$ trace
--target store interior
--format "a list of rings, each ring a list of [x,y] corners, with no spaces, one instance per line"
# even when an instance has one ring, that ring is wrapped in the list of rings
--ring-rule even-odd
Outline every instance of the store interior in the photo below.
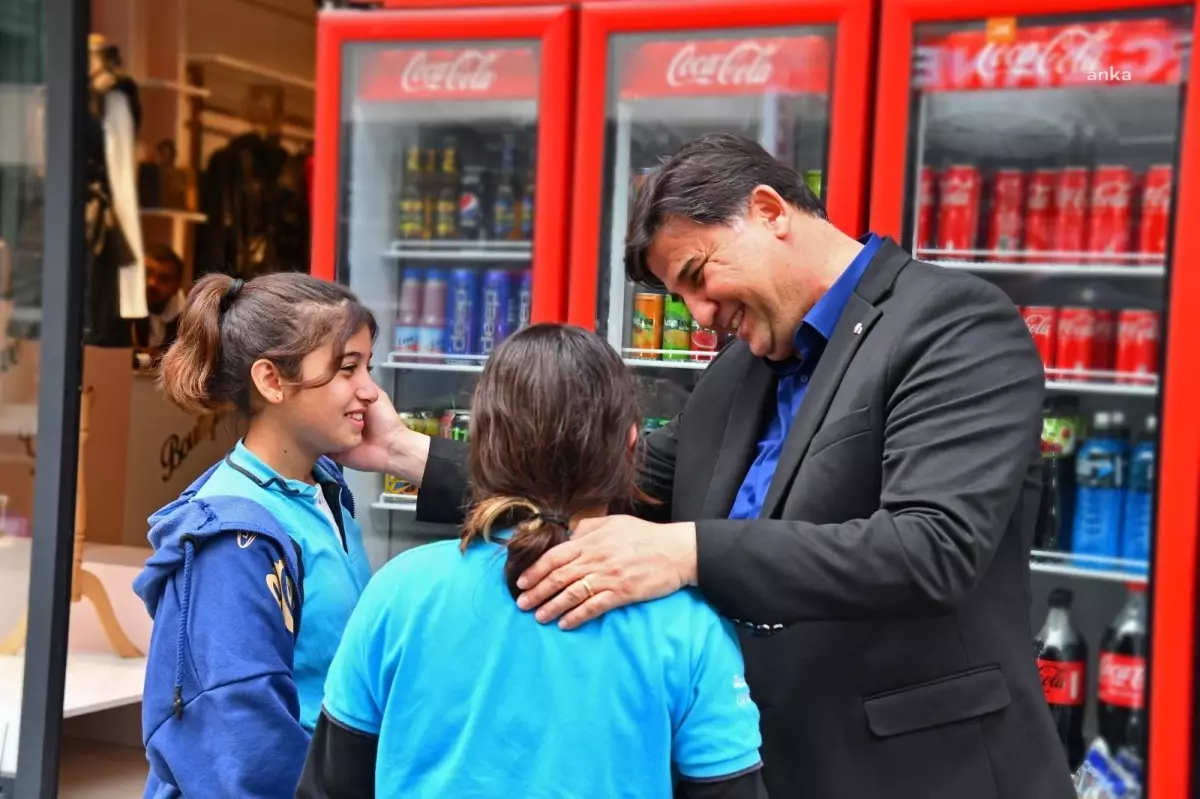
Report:
[[[316,5],[309,0],[92,0],[90,50],[92,116],[100,133],[111,195],[98,213],[89,214],[90,250],[85,320],[84,393],[74,581],[70,621],[60,797],[140,796],[147,771],[141,744],[140,704],[151,622],[131,586],[147,555],[146,516],[175,497],[237,439],[238,424],[223,414],[196,418],[168,404],[155,387],[155,361],[174,334],[184,295],[193,282],[209,272],[226,272],[245,279],[269,271],[308,269],[309,204],[314,104]],[[23,645],[30,570],[30,523],[37,438],[37,321],[40,316],[40,264],[8,260],[0,247],[0,261],[12,300],[4,303],[3,348],[9,361],[0,375],[0,484],[4,534],[0,536],[0,775],[15,774],[24,664]],[[40,215],[25,217],[30,229],[43,223]]]

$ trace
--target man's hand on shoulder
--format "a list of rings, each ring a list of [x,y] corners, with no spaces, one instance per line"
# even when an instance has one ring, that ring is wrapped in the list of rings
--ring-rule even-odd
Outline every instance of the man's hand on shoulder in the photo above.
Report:
[[[696,534],[693,522],[656,524],[629,516],[620,515],[585,519],[574,529],[571,540],[550,550],[521,576],[517,584],[523,591],[517,603],[524,610],[537,609],[536,617],[543,624],[562,618],[558,625],[563,629],[574,629],[614,608],[666,596],[696,582]]]

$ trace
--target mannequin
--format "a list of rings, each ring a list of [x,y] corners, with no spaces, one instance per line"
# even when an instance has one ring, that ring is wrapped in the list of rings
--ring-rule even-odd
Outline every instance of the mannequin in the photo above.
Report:
[[[137,189],[136,138],[141,112],[136,83],[121,72],[119,54],[100,34],[89,36],[90,113],[86,164],[89,193],[87,204],[87,224],[90,260],[85,317],[85,343],[100,346],[129,346],[128,320],[146,317],[144,256]]]

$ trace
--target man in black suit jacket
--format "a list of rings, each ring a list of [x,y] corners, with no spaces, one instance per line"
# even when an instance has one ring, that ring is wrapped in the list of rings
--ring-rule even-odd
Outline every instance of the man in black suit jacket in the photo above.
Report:
[[[662,504],[580,523],[571,541],[550,551],[524,575],[522,605],[569,629],[618,606],[696,585],[717,610],[740,623],[749,685],[762,712],[764,775],[772,798],[1067,799],[1075,795],[1044,699],[1031,647],[1029,557],[1039,496],[1039,444],[1044,378],[1038,354],[1010,298],[986,281],[916,261],[890,240],[850,238],[833,227],[800,176],[748,140],[717,134],[689,143],[644,184],[631,219],[626,264],[631,279],[660,284],[682,296],[701,326],[736,328],[738,337],[710,364],[680,416],[642,439],[642,488]],[[418,436],[385,419],[376,423],[374,458],[360,452],[359,463],[420,483],[418,518],[459,521],[466,491],[461,444]]]

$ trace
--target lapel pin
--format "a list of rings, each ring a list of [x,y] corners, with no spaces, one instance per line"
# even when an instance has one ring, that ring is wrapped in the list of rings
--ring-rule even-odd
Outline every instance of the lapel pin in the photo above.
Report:
[[[860,335],[863,330],[863,326],[861,322],[858,322],[853,329],[853,333],[856,335]]]

